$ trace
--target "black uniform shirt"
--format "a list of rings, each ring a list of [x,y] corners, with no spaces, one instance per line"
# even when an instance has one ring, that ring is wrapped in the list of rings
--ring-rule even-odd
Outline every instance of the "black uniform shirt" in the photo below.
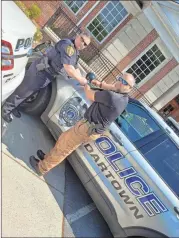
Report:
[[[95,94],[95,100],[87,110],[84,116],[90,123],[93,122],[96,124],[101,124],[101,127],[97,130],[95,130],[99,133],[100,133],[104,132],[107,127],[119,116],[120,116],[126,107],[128,103],[128,95],[126,94],[117,93],[112,91],[108,91],[104,90],[105,91],[97,91]]]

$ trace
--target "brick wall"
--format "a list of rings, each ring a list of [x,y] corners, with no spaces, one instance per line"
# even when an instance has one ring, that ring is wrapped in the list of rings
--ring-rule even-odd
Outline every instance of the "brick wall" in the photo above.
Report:
[[[165,65],[152,77],[142,86],[137,90],[133,90],[131,93],[131,96],[134,98],[139,99],[148,91],[154,86],[161,80],[169,73],[178,65],[179,65],[175,58],[173,58]],[[117,71],[116,69],[105,78],[105,82],[111,83],[114,82],[116,76],[119,75],[119,71]],[[179,120],[179,110],[178,108],[175,117],[177,117],[177,120]],[[173,113],[172,115],[174,115]]]
[[[104,40],[103,44],[101,44],[100,48],[103,48],[116,34],[130,21],[133,17],[133,16],[131,13],[116,29],[108,36],[110,37],[107,37],[105,41]]]
[[[114,31],[110,34],[102,44],[97,43],[95,39],[92,39],[92,41],[98,49],[102,49],[118,32],[133,18],[133,16],[131,13]],[[85,29],[88,24],[101,10],[107,3],[109,1],[101,1],[92,11],[81,23],[80,25],[81,29],[85,30]]]
[[[84,27],[91,21],[92,18],[93,20],[94,16],[96,16],[99,12],[106,4],[108,1],[100,1],[98,5],[94,8],[90,14],[82,21],[81,26]]]
[[[142,95],[143,95],[154,86],[164,77],[178,65],[177,61],[173,58],[165,65],[151,78],[142,86],[139,88],[139,92],[137,92],[137,91],[133,93],[133,97],[138,98],[138,99],[142,97]],[[116,70],[118,69],[114,69],[105,79],[106,82],[111,83],[115,80],[115,78],[119,73],[120,72]]]
[[[37,19],[36,20],[37,24],[41,27],[43,27],[50,17],[54,14],[57,9],[61,4],[61,1],[23,1],[24,4],[28,7],[30,7],[33,3],[34,5],[34,3],[38,5],[42,12],[41,16]]]
[[[72,10],[70,10],[70,9],[65,3],[61,1],[61,2],[60,6],[63,10],[73,22],[77,24],[84,16],[92,7],[96,2],[97,1],[88,1],[88,3],[84,4],[77,14],[75,16],[75,12],[74,14]]]
[[[80,10],[77,14],[77,16],[76,16],[79,22],[82,18],[83,18],[86,13],[91,9],[96,2],[97,1],[87,1],[89,2],[85,4]]]
[[[154,30],[152,30],[136,47],[132,50],[117,64],[116,69],[113,70],[105,79],[106,82],[112,82],[114,81],[116,76],[122,71],[139,55],[155,40],[158,38],[158,35],[156,31]]]
[[[92,7],[96,2],[97,1],[88,1],[80,10],[77,14],[77,15],[74,14],[63,1],[39,1],[35,0],[37,1],[23,1],[24,4],[28,7],[35,3],[36,4],[41,8],[42,13],[40,17],[36,20],[37,24],[42,28],[60,6],[63,10],[74,23],[77,24],[85,15]],[[119,32],[133,17],[131,13],[106,39],[102,44],[97,43],[95,39],[91,38],[93,43],[98,49],[101,49]],[[84,30],[87,25],[99,12],[107,3],[109,1],[100,1],[98,4],[89,14],[82,22],[79,27],[83,30]]]
[[[154,29],[132,50],[130,51],[128,55],[123,58],[117,65],[117,68],[121,71],[123,70],[139,55],[154,41],[158,38],[158,34],[155,29]]]
[[[76,25],[78,21],[78,20],[76,16],[65,3],[61,2],[60,8],[61,6],[61,8],[68,16]]]
[[[114,36],[128,23],[133,17],[133,15],[131,14],[115,29],[106,39],[102,44],[100,44],[95,40],[96,39],[92,37],[92,41],[94,45],[95,43],[95,45],[100,51]],[[90,17],[87,22],[85,18],[85,20],[86,24],[85,25],[82,21],[82,24],[80,24],[81,29],[85,30],[87,25],[95,16],[96,15],[91,15],[91,19]]]

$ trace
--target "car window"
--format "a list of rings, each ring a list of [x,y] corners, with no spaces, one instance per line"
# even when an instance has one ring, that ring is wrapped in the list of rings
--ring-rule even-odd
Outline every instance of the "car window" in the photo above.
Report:
[[[146,110],[139,106],[133,103],[129,103],[125,111],[115,121],[120,128],[128,138],[138,149],[144,156],[144,157],[149,163],[169,186],[177,195],[179,198],[179,150],[175,144],[167,134],[163,131]]]
[[[129,103],[126,109],[115,121],[120,128],[129,139],[133,143],[161,129],[159,127],[157,124],[143,108],[135,104],[131,103]]]

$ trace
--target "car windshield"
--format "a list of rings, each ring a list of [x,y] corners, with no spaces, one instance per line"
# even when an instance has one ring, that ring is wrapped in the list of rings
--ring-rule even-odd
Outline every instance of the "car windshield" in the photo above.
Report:
[[[160,129],[158,126],[154,121],[142,108],[133,106],[133,104],[128,104],[127,108],[121,116],[116,119],[116,123],[120,126],[120,128],[128,137],[132,142],[135,142],[140,139]]]

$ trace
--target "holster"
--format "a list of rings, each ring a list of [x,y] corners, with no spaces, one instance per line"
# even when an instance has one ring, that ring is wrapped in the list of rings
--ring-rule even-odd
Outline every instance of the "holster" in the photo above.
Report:
[[[48,63],[48,57],[46,56],[42,58],[41,59],[40,63],[36,65],[37,71],[42,71],[49,68],[50,66]]]
[[[93,134],[100,134],[95,130],[102,128],[102,124],[96,124],[93,122],[89,123],[91,122],[86,121],[87,124],[89,128],[88,129],[88,135],[91,136]]]

